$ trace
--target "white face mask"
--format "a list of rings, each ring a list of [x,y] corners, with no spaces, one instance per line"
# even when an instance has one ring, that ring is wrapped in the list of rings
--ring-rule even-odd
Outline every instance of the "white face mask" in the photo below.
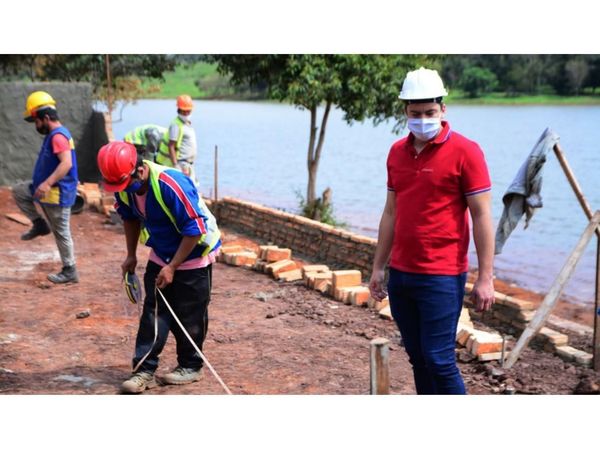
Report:
[[[184,122],[190,122],[191,120],[191,114],[188,115],[178,114],[179,118]]]
[[[408,128],[418,140],[424,141],[428,141],[434,138],[438,133],[441,127],[441,118],[425,118],[421,119],[417,118],[409,118],[407,122]]]

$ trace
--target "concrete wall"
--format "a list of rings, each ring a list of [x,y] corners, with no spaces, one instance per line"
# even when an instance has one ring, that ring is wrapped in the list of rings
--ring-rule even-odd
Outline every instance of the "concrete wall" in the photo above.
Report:
[[[217,215],[219,224],[235,229],[258,238],[264,243],[271,242],[281,247],[287,247],[320,263],[325,263],[347,269],[357,269],[362,271],[363,280],[370,276],[377,240],[343,230],[300,216],[284,212],[253,203],[226,197],[217,202],[211,210]]]
[[[71,132],[75,142],[80,181],[98,181],[99,175],[96,164],[96,154],[99,147],[108,141],[106,134],[103,114],[92,111],[92,86],[88,83],[72,83],[52,82],[46,83],[0,82],[0,185],[9,185],[21,180],[30,179],[43,138],[35,129],[34,125],[23,120],[26,100],[30,93],[37,90],[47,91],[57,102],[57,108],[61,121]]]

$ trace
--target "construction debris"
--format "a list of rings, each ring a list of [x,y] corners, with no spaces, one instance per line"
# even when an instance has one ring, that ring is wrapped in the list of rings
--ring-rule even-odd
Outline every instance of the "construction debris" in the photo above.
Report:
[[[30,226],[32,225],[32,223],[27,217],[20,213],[9,213],[5,214],[6,219],[7,218],[23,225]]]

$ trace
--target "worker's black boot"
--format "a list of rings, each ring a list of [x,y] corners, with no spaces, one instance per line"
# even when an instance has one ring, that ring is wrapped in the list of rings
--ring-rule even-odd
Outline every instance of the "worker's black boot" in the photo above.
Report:
[[[31,240],[38,236],[46,235],[50,233],[51,230],[46,222],[43,218],[38,218],[33,221],[33,225],[31,229],[25,233],[21,235],[21,240]]]
[[[50,281],[57,284],[69,283],[70,282],[76,283],[79,281],[77,272],[75,266],[66,266],[62,268],[61,272],[54,274],[49,274],[47,278]]]

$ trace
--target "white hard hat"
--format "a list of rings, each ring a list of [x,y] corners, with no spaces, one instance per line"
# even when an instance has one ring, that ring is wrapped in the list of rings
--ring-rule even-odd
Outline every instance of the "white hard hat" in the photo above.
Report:
[[[436,70],[426,69],[422,67],[417,70],[412,71],[408,73],[403,83],[402,89],[399,98],[402,100],[414,100],[433,99],[449,95],[445,89],[441,78]]]

